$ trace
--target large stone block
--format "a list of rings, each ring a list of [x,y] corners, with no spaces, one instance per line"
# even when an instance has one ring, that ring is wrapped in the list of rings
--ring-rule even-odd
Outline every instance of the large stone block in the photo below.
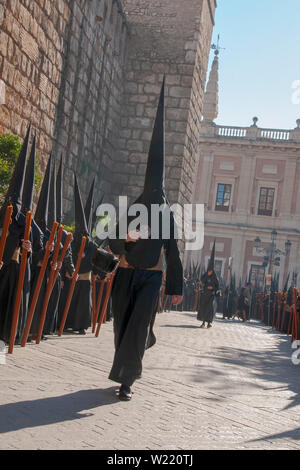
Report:
[[[180,87],[172,86],[171,88],[170,86],[169,95],[170,97],[181,98],[190,98],[191,92],[191,91],[190,87]]]

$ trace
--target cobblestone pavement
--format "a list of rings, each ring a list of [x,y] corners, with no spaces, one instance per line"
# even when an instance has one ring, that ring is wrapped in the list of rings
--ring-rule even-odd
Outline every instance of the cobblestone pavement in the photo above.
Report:
[[[6,357],[6,365],[0,365],[0,449],[222,449],[300,449],[300,366],[293,365],[291,358],[292,351],[289,339],[255,322],[244,324],[238,321],[223,321],[219,315],[212,329],[200,329],[194,314],[173,312],[158,315],[156,326],[157,344],[145,354],[143,378],[135,384],[132,402],[120,402],[114,397],[117,385],[107,379],[113,356],[112,322],[103,325],[98,339],[89,332],[86,336],[67,335],[52,337],[38,346],[32,343],[25,348],[15,347],[14,354]]]

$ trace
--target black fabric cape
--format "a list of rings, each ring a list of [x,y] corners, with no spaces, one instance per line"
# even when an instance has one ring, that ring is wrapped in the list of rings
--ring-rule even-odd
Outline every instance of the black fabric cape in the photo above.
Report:
[[[112,290],[112,310],[114,323],[115,356],[109,378],[119,383],[131,386],[135,380],[140,378],[142,373],[142,360],[146,349],[152,346],[156,340],[153,331],[153,327],[158,304],[159,291],[161,286],[162,278],[162,271],[138,270],[119,268],[116,274]]]
[[[11,259],[16,249],[20,246],[20,242],[24,235],[25,221],[25,216],[20,212],[17,217],[13,219],[7,239],[3,258],[4,264],[0,272],[0,339],[6,342],[9,342],[11,327],[19,276],[19,263]],[[16,334],[16,344],[21,341],[24,331],[27,319],[31,285],[31,256],[28,255],[26,266],[22,293],[22,297]],[[42,235],[35,223],[33,221],[30,238],[32,245],[32,249],[35,254],[39,254],[42,249]]]
[[[76,283],[69,310],[65,326],[65,329],[72,329],[75,331],[86,329],[91,326],[92,300],[92,296],[91,281],[87,280],[78,280]],[[83,274],[93,271],[93,266],[91,261],[98,247],[92,240],[88,238],[79,270],[79,274]],[[66,277],[63,278],[64,283],[63,290],[62,288],[58,309],[58,326],[60,323],[63,315],[71,284],[71,280]],[[80,237],[72,242],[72,251],[75,260],[78,254],[81,241]]]
[[[12,260],[10,262],[4,265],[0,271],[0,339],[7,343],[9,342],[12,322],[12,319],[15,301],[15,294],[17,289],[19,274],[19,263]],[[24,308],[23,295],[22,298],[16,336],[16,340],[18,341],[22,335],[24,324]]]
[[[118,238],[119,235],[118,230],[119,225],[117,224],[116,239],[109,239],[109,247],[115,255],[124,255],[128,263],[136,269],[147,269],[155,267],[158,263],[161,252],[164,250],[166,265],[166,282],[165,295],[182,295],[183,289],[183,270],[176,239],[174,238],[175,228],[175,224],[172,212],[170,218],[170,239],[163,239],[160,233],[159,239],[141,239],[134,243],[127,243],[123,240]],[[152,204],[162,204],[163,200],[157,195],[157,200],[153,199],[150,204],[144,204],[148,207]],[[143,203],[143,199],[140,196],[135,203]],[[134,218],[128,217],[128,223]],[[149,219],[148,225],[151,229],[151,223]],[[151,214],[151,210],[148,209],[148,213]],[[160,227],[162,226],[160,221]]]
[[[71,329],[75,331],[86,329],[91,326],[91,285],[90,281],[78,280],[75,285],[74,291],[64,329]],[[61,293],[60,298],[58,312],[59,310],[58,321],[58,325],[60,324],[67,300],[71,283],[70,279],[66,278],[64,281],[64,286]]]

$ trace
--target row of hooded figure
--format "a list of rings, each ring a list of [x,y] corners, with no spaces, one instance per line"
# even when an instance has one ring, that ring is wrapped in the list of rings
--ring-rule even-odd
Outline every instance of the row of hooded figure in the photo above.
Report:
[[[165,276],[163,276],[161,289],[160,292],[160,298],[158,310],[161,312],[165,311],[168,312],[172,310],[179,311],[188,311],[193,312],[197,310],[198,303],[199,299],[200,285],[200,281],[196,279],[193,279],[187,275],[183,279],[183,299],[182,303],[176,306],[172,306],[172,295],[164,295],[165,287]]]
[[[256,318],[262,321],[266,325],[271,326],[279,331],[288,334],[292,334],[299,338],[300,336],[299,314],[300,310],[300,292],[293,286],[288,287],[287,284],[281,292],[272,291],[269,293],[258,293],[256,301]],[[295,314],[296,316],[296,323],[295,320]]]
[[[61,263],[53,264],[54,243],[49,240],[53,223],[62,224],[62,197],[63,167],[62,158],[57,173],[54,156],[50,156],[46,169],[44,178],[34,216],[31,222],[29,241],[24,240],[27,212],[32,212],[36,161],[36,137],[33,137],[30,151],[30,142],[31,126],[29,126],[6,195],[0,214],[0,227],[2,232],[7,207],[12,205],[12,214],[0,267],[0,339],[8,344],[10,337],[20,270],[20,262],[23,249],[28,251],[18,320],[15,337],[16,344],[21,342],[27,321],[28,313],[39,277],[46,251],[50,253],[49,259],[40,289],[30,329],[29,341],[37,336],[51,269],[59,270],[49,301],[43,328],[43,336],[57,332],[59,327],[68,297],[82,238],[86,236],[86,242],[64,329],[84,334],[91,324],[92,308],[92,276],[98,296],[101,281],[106,277],[106,273],[115,265],[112,255],[101,249],[101,266],[95,266],[92,261],[97,256],[100,241],[92,238],[92,227],[96,220],[94,205],[94,180],[84,208],[76,176],[74,180],[75,208],[75,229],[72,242],[69,246]],[[59,250],[60,254],[68,236],[66,231],[62,229]]]

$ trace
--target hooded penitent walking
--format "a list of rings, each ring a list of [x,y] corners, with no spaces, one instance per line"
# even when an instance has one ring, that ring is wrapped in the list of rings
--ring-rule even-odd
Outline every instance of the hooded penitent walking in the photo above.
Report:
[[[43,234],[44,249],[50,234],[48,228],[49,224],[48,223],[49,201],[50,196],[51,176],[51,155],[47,164],[46,170],[35,213],[35,220]],[[49,267],[48,265],[46,275],[44,276],[40,290],[30,330],[31,338],[35,338],[37,333],[43,306],[43,301],[45,296],[49,271]],[[43,256],[37,255],[39,256],[33,256],[32,267],[32,278],[30,300],[31,303],[42,264]]]
[[[158,304],[158,300],[162,279],[162,258],[165,257],[166,267],[166,278],[165,295],[173,295],[173,304],[179,303],[182,299],[183,272],[176,241],[174,237],[175,224],[172,213],[170,213],[170,237],[164,237],[162,231],[162,215],[158,225],[158,235],[156,239],[154,235],[155,227],[150,219],[151,207],[155,204],[162,205],[164,215],[169,208],[164,189],[164,84],[163,82],[149,153],[144,188],[143,192],[136,202],[145,206],[148,211],[148,226],[138,226],[136,236],[127,232],[127,237],[119,234],[119,225],[117,229],[117,238],[108,240],[113,253],[120,256],[120,265],[116,274],[112,290],[112,310],[114,321],[114,332],[115,354],[109,378],[121,385],[118,394],[120,400],[131,400],[131,385],[142,376],[142,362],[145,350],[153,345],[156,341],[153,331],[153,327]],[[133,220],[128,216],[128,223]]]
[[[8,343],[10,335],[18,282],[19,277],[20,255],[23,248],[34,253],[39,255],[42,251],[42,234],[33,220],[31,224],[30,242],[21,242],[24,237],[26,215],[27,211],[32,209],[32,204],[34,181],[35,147],[35,137],[33,140],[29,159],[26,168],[26,162],[29,144],[30,134],[30,125],[25,139],[12,176],[3,207],[1,208],[0,223],[2,227],[3,212],[10,203],[13,207],[12,222],[10,226],[3,257],[3,265],[0,271],[0,339]],[[16,343],[21,340],[27,319],[31,272],[29,260],[30,253],[27,260],[17,327],[16,332]]]
[[[73,260],[77,260],[78,255],[82,241],[82,237],[86,237],[85,247],[79,270],[79,277],[75,285],[68,313],[64,327],[65,330],[70,329],[81,334],[85,334],[88,327],[91,326],[92,303],[91,280],[93,270],[108,273],[113,271],[118,263],[114,256],[98,248],[98,246],[92,239],[92,224],[94,181],[84,211],[79,186],[75,174],[75,227],[74,240],[72,244]],[[59,324],[63,316],[65,308],[69,295],[72,282],[71,276],[67,273],[64,279],[64,285],[60,299],[59,308]]]
[[[75,175],[75,228],[74,239],[72,245],[73,259],[76,260],[80,248],[82,237],[86,236],[87,240],[79,272],[79,278],[76,283],[69,311],[65,325],[65,329],[71,329],[81,334],[85,334],[85,330],[91,326],[91,311],[92,307],[91,296],[91,274],[93,267],[91,261],[97,249],[97,245],[91,240],[83,206],[79,186]],[[64,285],[60,299],[59,310],[59,318],[61,318],[63,313],[71,284],[71,277],[67,272],[64,281]]]
[[[201,286],[202,288],[199,303],[197,318],[197,320],[202,321],[201,329],[205,327],[206,322],[209,329],[212,325],[214,314],[213,301],[219,290],[219,283],[216,275],[214,269],[215,247],[215,242],[214,242],[207,270],[201,277]]]

